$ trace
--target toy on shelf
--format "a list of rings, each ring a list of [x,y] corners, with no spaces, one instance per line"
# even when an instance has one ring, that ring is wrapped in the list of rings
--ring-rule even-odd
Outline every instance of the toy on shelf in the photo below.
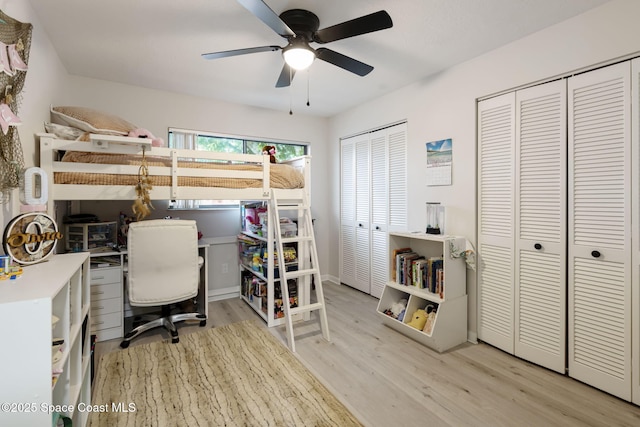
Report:
[[[0,280],[15,280],[19,278],[23,274],[23,270],[20,266],[13,264],[11,258],[5,254],[0,257]]]
[[[413,313],[411,321],[406,324],[418,330],[422,331],[427,321],[428,316],[427,312],[423,309],[418,309]]]
[[[436,316],[437,306],[432,304],[430,304],[426,306],[425,310],[427,314],[427,318],[424,326],[422,330],[424,332],[428,334],[431,334],[433,327],[435,323]]]
[[[406,307],[407,303],[407,299],[402,299],[392,304],[390,308],[384,311],[385,314],[398,320],[401,321],[403,320]]]

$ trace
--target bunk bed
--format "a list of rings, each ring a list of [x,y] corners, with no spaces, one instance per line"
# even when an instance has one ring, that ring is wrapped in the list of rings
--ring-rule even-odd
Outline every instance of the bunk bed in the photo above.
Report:
[[[310,201],[310,156],[305,156],[281,163],[271,164],[268,155],[259,155],[200,151],[151,146],[151,141],[141,138],[95,134],[89,135],[89,142],[58,139],[54,134],[43,133],[37,135],[40,143],[40,167],[46,172],[48,180],[49,202],[48,210],[52,213],[54,201],[91,200],[134,200],[136,196],[135,187],[143,157],[146,161],[153,188],[149,193],[151,200],[223,199],[228,200],[270,200],[271,188],[281,188],[286,197],[301,198],[305,195]]]
[[[272,165],[269,155],[258,155],[212,152],[180,149],[153,146],[149,139],[99,134],[89,134],[89,141],[68,140],[62,139],[51,133],[37,134],[40,147],[40,167],[46,172],[48,187],[48,211],[50,215],[55,215],[55,201],[102,200],[135,200],[137,196],[135,188],[144,158],[152,186],[149,194],[150,200],[187,200],[191,199],[257,201],[271,202],[272,189],[278,188],[278,197],[310,201],[311,164],[309,155]],[[274,286],[274,251],[268,251],[267,271],[262,277],[268,284],[267,307],[275,307]],[[268,314],[250,298],[242,297],[265,321],[269,327],[283,323],[284,319],[274,319],[270,309]],[[254,236],[266,242],[274,242],[274,225],[269,220],[267,233],[264,237]],[[301,291],[301,301],[308,301],[309,293]],[[306,252],[300,252],[298,259],[306,260]],[[311,282],[305,281],[304,287],[309,288]]]

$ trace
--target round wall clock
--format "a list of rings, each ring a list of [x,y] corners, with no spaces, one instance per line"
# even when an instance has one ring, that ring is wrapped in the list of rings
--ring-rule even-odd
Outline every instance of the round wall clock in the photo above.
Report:
[[[23,265],[34,264],[43,261],[54,252],[57,241],[61,239],[62,235],[58,230],[57,224],[48,214],[35,212],[33,213],[26,213],[13,218],[6,227],[3,236],[3,246],[5,253],[18,263]]]

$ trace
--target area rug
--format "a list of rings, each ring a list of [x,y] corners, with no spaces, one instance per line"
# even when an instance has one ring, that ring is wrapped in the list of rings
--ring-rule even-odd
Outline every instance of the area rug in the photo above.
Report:
[[[100,362],[93,391],[92,408],[88,425],[93,426],[241,426],[362,426],[350,412],[288,349],[266,330],[250,320],[236,323],[180,336],[180,342],[172,345],[169,340],[142,345],[104,355]]]

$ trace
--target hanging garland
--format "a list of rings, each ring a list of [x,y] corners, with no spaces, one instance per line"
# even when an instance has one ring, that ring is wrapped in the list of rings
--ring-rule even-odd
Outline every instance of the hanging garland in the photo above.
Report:
[[[16,127],[21,121],[18,116],[18,111],[21,100],[21,92],[24,86],[28,64],[32,33],[32,24],[19,22],[0,11],[0,203],[7,203],[10,190],[19,187],[19,178],[24,166],[24,159],[22,147]]]

